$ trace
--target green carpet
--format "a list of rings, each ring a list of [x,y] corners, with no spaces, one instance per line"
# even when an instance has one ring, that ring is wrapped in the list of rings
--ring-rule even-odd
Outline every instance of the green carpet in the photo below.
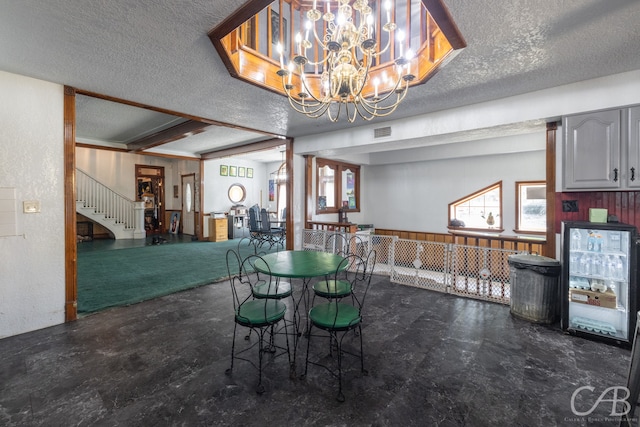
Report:
[[[79,252],[77,269],[78,285],[78,313],[91,313],[107,308],[132,304],[179,291],[215,282],[228,277],[226,262],[226,253],[229,248],[237,249],[238,241],[231,240],[224,242],[209,242],[175,243],[114,250]]]

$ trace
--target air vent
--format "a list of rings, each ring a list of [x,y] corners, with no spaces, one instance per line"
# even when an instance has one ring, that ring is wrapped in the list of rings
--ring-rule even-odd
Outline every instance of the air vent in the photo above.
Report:
[[[380,128],[374,129],[374,138],[380,138],[387,137],[391,136],[391,127],[383,127],[385,128]]]

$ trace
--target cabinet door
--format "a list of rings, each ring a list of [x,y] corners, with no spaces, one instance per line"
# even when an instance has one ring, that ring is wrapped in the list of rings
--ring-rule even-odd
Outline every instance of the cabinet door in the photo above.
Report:
[[[616,189],[621,187],[620,152],[620,110],[612,110],[565,117],[564,122],[565,135],[563,148],[564,174],[563,188],[567,190],[600,189]]]
[[[628,157],[628,161],[626,173],[627,179],[627,186],[630,188],[640,188],[640,106],[636,106],[628,109]]]

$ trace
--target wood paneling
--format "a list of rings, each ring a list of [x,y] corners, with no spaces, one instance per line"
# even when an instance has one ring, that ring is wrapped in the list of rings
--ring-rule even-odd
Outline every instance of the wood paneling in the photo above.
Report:
[[[633,225],[637,227],[640,226],[640,192],[626,191],[615,192],[611,191],[603,191],[601,192],[574,192],[556,193],[556,207],[555,205],[556,217],[555,226],[556,232],[561,233],[561,221],[588,221],[589,217],[589,208],[600,208],[607,209],[609,215],[616,215],[620,223]],[[562,201],[577,201],[578,207],[578,212],[563,212],[562,207]]]

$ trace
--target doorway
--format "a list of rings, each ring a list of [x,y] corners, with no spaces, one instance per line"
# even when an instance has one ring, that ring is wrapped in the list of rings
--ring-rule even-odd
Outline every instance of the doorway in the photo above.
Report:
[[[195,235],[195,208],[194,210],[195,202],[195,174],[181,175],[182,199],[182,216],[183,220],[182,225],[182,234]]]
[[[137,191],[136,195],[137,201],[144,201],[144,225],[146,233],[163,233],[166,231],[163,219],[165,214],[164,201],[165,196],[164,191],[164,167],[156,166],[136,165],[136,187]]]

